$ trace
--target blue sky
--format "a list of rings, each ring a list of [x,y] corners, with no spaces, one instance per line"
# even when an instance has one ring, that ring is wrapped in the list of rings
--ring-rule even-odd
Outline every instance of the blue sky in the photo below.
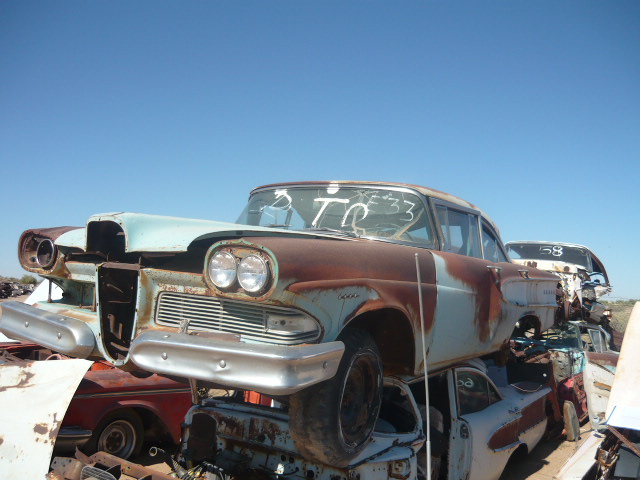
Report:
[[[83,224],[91,213],[129,211],[234,221],[253,186],[282,181],[329,179],[383,180],[420,184],[458,195],[485,209],[499,226],[504,240],[533,239],[573,242],[590,246],[607,265],[616,297],[640,298],[637,240],[640,236],[640,2],[630,1],[305,1],[50,1],[6,0],[0,3],[0,187],[4,206],[0,230],[0,275],[22,276],[15,249],[20,233],[27,228]]]

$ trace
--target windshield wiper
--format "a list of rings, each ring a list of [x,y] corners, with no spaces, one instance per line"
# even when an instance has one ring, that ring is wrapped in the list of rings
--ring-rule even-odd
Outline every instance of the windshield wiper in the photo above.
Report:
[[[354,232],[335,229],[330,228],[326,227],[312,227],[303,229],[306,231],[319,232],[325,232],[338,235],[354,238],[359,238],[360,236]]]

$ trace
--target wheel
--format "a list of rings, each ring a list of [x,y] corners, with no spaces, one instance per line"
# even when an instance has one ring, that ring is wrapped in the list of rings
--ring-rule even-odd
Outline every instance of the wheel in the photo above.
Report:
[[[291,434],[296,446],[303,455],[307,455],[329,465],[344,467],[364,448],[370,438],[377,420],[382,400],[383,375],[381,358],[374,340],[368,332],[346,328],[338,339],[345,343],[345,351],[336,374],[332,379],[313,386],[293,395],[290,399],[289,409]]]
[[[110,414],[101,421],[90,439],[82,450],[87,454],[90,455],[98,451],[102,451],[126,460],[139,454],[143,441],[143,425],[139,416],[133,410],[121,410]]]
[[[580,426],[578,418],[574,404],[571,401],[565,400],[563,406],[563,419],[566,438],[569,441],[575,441],[579,440],[580,436]]]

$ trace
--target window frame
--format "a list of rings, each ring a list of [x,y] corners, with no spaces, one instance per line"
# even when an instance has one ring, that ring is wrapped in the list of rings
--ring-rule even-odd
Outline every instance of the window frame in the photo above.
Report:
[[[453,379],[455,392],[458,418],[466,415],[470,415],[481,412],[504,399],[504,398],[500,391],[489,377],[483,372],[477,369],[469,367],[460,367],[453,369]],[[489,389],[493,389],[497,399],[493,402],[489,403],[482,409],[471,412],[462,412],[462,404],[460,396],[460,390],[458,384],[458,373],[470,373],[481,377],[486,383]]]
[[[496,231],[486,219],[482,217],[480,226],[481,234],[481,240],[482,254],[484,259],[488,260],[485,255],[484,248],[484,244],[482,234],[486,228],[496,241],[499,250],[504,258],[503,262],[510,263],[511,261],[506,249],[500,237]],[[500,261],[496,263],[501,263]]]
[[[483,258],[483,253],[481,229],[482,217],[481,213],[476,210],[438,199],[432,199],[433,207],[433,219],[437,224],[438,233],[441,238],[440,250],[444,252],[457,254],[472,258]],[[470,226],[470,232],[475,231],[475,238],[478,243],[479,256],[469,255],[459,252],[454,252],[450,249],[449,214],[450,210],[467,215],[475,219],[475,227]],[[446,225],[447,233],[445,236],[445,231],[438,212],[439,207],[446,209]]]

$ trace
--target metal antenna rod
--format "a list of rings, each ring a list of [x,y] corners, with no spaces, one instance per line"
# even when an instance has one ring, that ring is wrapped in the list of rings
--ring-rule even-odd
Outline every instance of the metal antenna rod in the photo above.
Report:
[[[420,315],[420,331],[422,342],[422,348],[424,372],[425,403],[426,429],[426,440],[425,449],[427,470],[426,475],[427,480],[431,480],[431,448],[430,425],[429,398],[428,381],[427,358],[424,327],[424,315],[422,289],[421,275],[420,273],[418,253],[415,253],[415,259],[417,276],[418,292]]]

